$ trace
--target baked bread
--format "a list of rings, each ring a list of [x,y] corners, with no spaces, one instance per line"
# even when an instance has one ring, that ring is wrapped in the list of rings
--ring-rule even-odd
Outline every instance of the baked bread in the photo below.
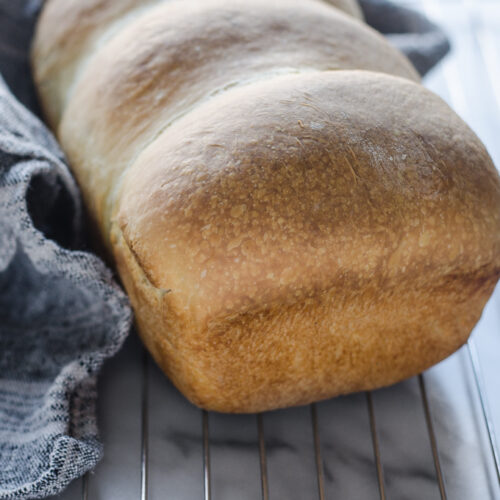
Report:
[[[409,62],[360,20],[318,0],[169,0],[48,0],[41,17],[33,46],[34,75],[47,118],[60,140],[79,183],[90,214],[113,258],[133,306],[140,335],[158,364],[187,397],[202,408],[227,412],[252,412],[305,403],[346,393],[384,386],[416,374],[452,353],[466,341],[497,281],[500,273],[500,181],[492,162],[478,138],[442,100],[423,87]]]

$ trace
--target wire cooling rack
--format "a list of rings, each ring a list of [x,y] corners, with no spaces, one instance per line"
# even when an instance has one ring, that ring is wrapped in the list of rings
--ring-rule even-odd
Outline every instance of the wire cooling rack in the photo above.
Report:
[[[500,499],[500,472],[495,429],[500,429],[500,289],[496,290],[467,345],[453,356],[419,376],[386,389],[343,397],[303,407],[260,414],[231,416],[204,412],[190,405],[158,370],[133,335],[122,352],[105,367],[100,382],[100,427],[105,447],[105,457],[94,472],[75,482],[57,499],[64,500],[239,500],[254,499],[303,500],[316,499],[475,500]],[[423,11],[447,30],[454,49],[446,61],[426,79],[426,85],[439,94],[468,122],[486,144],[497,166],[500,162],[500,2],[495,0],[400,0],[405,4]]]

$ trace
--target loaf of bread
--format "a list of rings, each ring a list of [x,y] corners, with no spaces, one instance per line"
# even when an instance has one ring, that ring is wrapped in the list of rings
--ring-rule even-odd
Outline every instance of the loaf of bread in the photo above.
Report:
[[[364,23],[354,1],[281,0],[48,0],[39,21],[32,53],[34,73],[46,117],[60,141],[81,188],[91,218],[113,259],[132,303],[140,336],[158,364],[190,401],[206,409],[228,412],[251,412],[307,403],[341,394],[388,385],[418,373],[455,351],[466,341],[500,275],[500,179],[484,147],[462,120],[439,98],[423,87],[409,61]]]

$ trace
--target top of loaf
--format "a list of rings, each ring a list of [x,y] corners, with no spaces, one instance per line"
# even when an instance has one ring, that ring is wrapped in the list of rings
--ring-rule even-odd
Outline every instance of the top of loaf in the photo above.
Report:
[[[138,18],[163,4],[179,2],[179,8],[185,8],[188,2],[195,6],[204,4],[198,0],[121,0],[117,1],[101,0],[48,0],[45,4],[37,28],[33,50],[34,71],[39,91],[43,96],[42,102],[47,119],[52,127],[56,128],[73,87],[88,62],[103,45],[116,34],[135,22]],[[362,18],[361,10],[355,0],[322,0],[327,3],[358,19]],[[274,0],[273,4],[289,4],[300,0]],[[320,2],[321,0],[304,0],[310,2]],[[246,0],[248,5],[252,1]]]
[[[224,93],[178,121],[142,152],[129,170],[117,204],[115,222],[153,286],[171,291],[171,300],[198,324],[256,309],[267,310],[276,300],[281,304],[303,300],[348,278],[360,285],[377,282],[385,291],[403,279],[415,287],[432,287],[429,276],[499,272],[500,264],[500,183],[495,168],[477,137],[442,100],[421,86],[404,79],[362,71],[340,71],[317,74],[287,75]]]
[[[145,146],[180,117],[196,109],[199,103],[235,87],[285,74],[347,69],[364,69],[385,72],[418,80],[418,76],[408,61],[373,30],[328,5],[314,1],[283,0],[273,3],[262,0],[247,1],[195,0],[187,2],[172,1],[155,4],[121,25],[120,30],[100,45],[73,85],[58,128],[58,135],[79,179],[91,214],[99,223],[104,240],[108,240],[110,212],[115,202],[115,193],[125,176],[127,169]],[[63,95],[44,87],[42,79],[41,91],[50,108],[53,93],[58,100]],[[57,84],[57,69],[48,78],[52,86]],[[44,30],[39,30],[42,41]]]

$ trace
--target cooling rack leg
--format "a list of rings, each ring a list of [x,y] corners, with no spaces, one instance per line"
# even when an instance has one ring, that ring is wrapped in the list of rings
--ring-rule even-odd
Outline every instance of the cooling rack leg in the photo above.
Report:
[[[447,498],[444,479],[440,463],[437,442],[434,431],[428,398],[424,379],[422,373],[418,377],[420,390],[423,404],[426,422],[432,450],[433,457],[441,498],[442,500],[446,500]]]
[[[146,351],[143,347],[142,378],[142,400],[141,425],[142,429],[141,438],[141,500],[147,500],[148,496],[148,419],[148,356]]]
[[[370,424],[374,453],[376,464],[377,476],[379,488],[380,498],[382,500],[386,500],[385,487],[384,477],[380,453],[379,442],[376,427],[376,422],[372,394],[369,390],[366,394],[369,416]]]
[[[311,406],[311,418],[313,429],[314,445],[318,487],[319,500],[324,500],[325,498],[324,482],[323,467],[323,463],[321,455],[320,441],[319,434],[317,412],[317,408],[314,402]]]
[[[467,344],[468,351],[472,367],[475,382],[486,427],[488,435],[488,438],[496,470],[497,480],[500,486],[500,460],[497,445],[495,430],[493,422],[487,401],[479,358],[478,352],[473,339],[471,337]]]
[[[202,424],[203,446],[203,457],[204,479],[204,500],[211,500],[211,473],[210,460],[209,437],[209,417],[207,411],[202,410]]]
[[[265,443],[264,434],[263,423],[263,419],[262,414],[258,413],[257,416],[257,421],[259,444],[259,452],[260,462],[261,478],[262,496],[262,500],[269,500],[269,489],[268,485],[267,464]]]
[[[83,476],[82,481],[82,500],[88,500],[88,473],[87,473]]]

